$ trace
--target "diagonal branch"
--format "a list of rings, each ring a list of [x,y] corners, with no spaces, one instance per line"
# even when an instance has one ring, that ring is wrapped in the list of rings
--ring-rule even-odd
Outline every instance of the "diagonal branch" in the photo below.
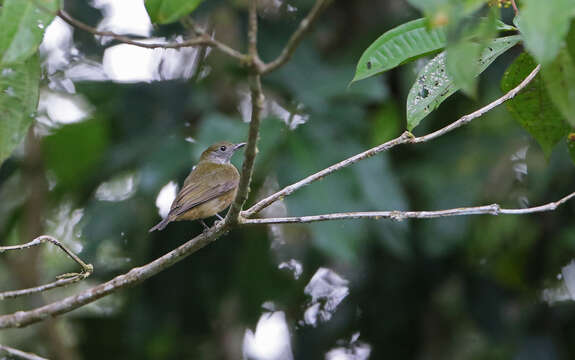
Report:
[[[294,53],[298,45],[317,19],[325,6],[330,0],[317,0],[316,2],[308,14],[301,22],[290,38],[280,54],[275,60],[263,65],[261,74],[265,74],[277,69],[287,63]]]
[[[478,215],[484,214],[493,215],[507,214],[514,215],[521,215],[534,213],[551,211],[575,197],[575,192],[574,192],[557,201],[535,207],[516,209],[503,209],[497,204],[432,211],[384,211],[362,212],[335,213],[309,216],[253,219],[242,219],[240,223],[250,225],[293,223],[306,223],[347,219],[380,219],[385,218],[400,221],[409,218],[415,218],[424,219],[444,217]]]
[[[39,356],[35,354],[26,352],[10,347],[4,345],[0,345],[0,354],[4,353],[13,356],[17,357],[21,359],[32,360],[49,360],[47,359]]]
[[[231,57],[236,59],[243,63],[247,59],[246,55],[241,53],[227,45],[218,41],[206,33],[202,32],[196,37],[182,42],[170,43],[147,43],[140,40],[136,40],[131,37],[122,35],[109,31],[102,31],[88,25],[72,17],[63,10],[58,10],[57,15],[64,21],[74,27],[93,34],[96,35],[110,37],[119,42],[145,48],[152,49],[160,48],[167,49],[177,49],[186,47],[190,47],[202,45],[212,47]]]
[[[91,264],[87,264],[83,261],[63,244],[53,237],[45,235],[38,237],[27,243],[20,245],[0,247],[0,253],[7,251],[20,250],[28,249],[49,242],[57,246],[73,260],[81,266],[82,270],[80,273],[69,273],[60,275],[56,281],[35,287],[25,289],[1,292],[0,293],[0,300],[28,295],[46,291],[54,288],[66,286],[86,278],[93,272],[93,267]]]
[[[320,171],[284,188],[277,192],[261,200],[248,209],[242,212],[241,217],[249,218],[276,201],[307,185],[335,172],[381,152],[389,150],[398,145],[409,143],[422,143],[436,138],[454,130],[470,122],[515,96],[520,91],[528,85],[538,73],[540,69],[539,64],[521,83],[501,97],[487,105],[472,113],[464,116],[452,123],[434,132],[424,136],[418,137],[414,137],[410,132],[405,132],[400,136],[394,139],[346,159]]]

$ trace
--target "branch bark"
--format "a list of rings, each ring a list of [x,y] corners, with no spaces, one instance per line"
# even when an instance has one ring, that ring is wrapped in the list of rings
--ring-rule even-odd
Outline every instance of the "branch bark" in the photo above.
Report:
[[[382,219],[384,218],[399,221],[409,218],[415,218],[424,219],[445,217],[458,216],[480,215],[484,214],[493,215],[507,214],[512,215],[522,215],[534,213],[551,211],[575,197],[575,192],[574,192],[557,201],[535,207],[516,209],[507,209],[501,208],[499,204],[494,204],[472,207],[467,207],[433,211],[384,211],[362,212],[335,213],[309,216],[270,218],[248,219],[242,219],[241,224],[252,225],[294,223],[306,223],[350,219]]]
[[[49,360],[47,359],[39,356],[35,354],[26,352],[10,347],[2,345],[0,345],[0,353],[4,353],[10,355],[15,356],[21,359],[32,360]]]

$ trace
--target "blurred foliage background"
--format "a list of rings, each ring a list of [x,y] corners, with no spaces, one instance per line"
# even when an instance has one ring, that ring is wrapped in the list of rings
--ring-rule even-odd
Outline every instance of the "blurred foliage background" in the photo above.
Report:
[[[552,212],[525,216],[480,216],[422,220],[345,221],[236,229],[191,257],[134,288],[124,290],[64,316],[26,328],[0,331],[0,342],[55,359],[239,359],[386,359],[572,359],[575,355],[575,305],[542,295],[561,291],[561,271],[575,255],[575,206],[571,203]],[[0,168],[0,237],[2,245],[23,243],[44,232],[59,238],[95,267],[95,274],[85,282],[36,297],[1,302],[2,313],[30,308],[69,295],[157,258],[202,231],[200,223],[173,223],[161,232],[148,234],[147,230],[160,219],[155,203],[161,189],[171,181],[181,184],[203,149],[216,140],[241,141],[246,138],[249,103],[246,71],[220,53],[207,50],[141,50],[158,61],[149,63],[149,79],[125,79],[108,66],[114,44],[79,30],[69,30],[69,37],[55,46],[43,42],[44,78],[37,121],[26,140]],[[348,87],[361,52],[383,32],[421,15],[404,0],[372,1],[333,1],[285,67],[263,79],[266,105],[252,190],[248,203],[345,158],[397,136],[405,129],[405,100],[424,59]],[[513,208],[550,202],[572,192],[575,169],[563,144],[547,158],[531,137],[500,107],[464,127],[428,143],[402,146],[364,161],[298,191],[265,211],[264,215],[308,215],[339,211],[398,210],[431,210],[496,203]],[[0,262],[2,290],[21,288],[52,281],[55,275],[76,269],[59,251],[45,248],[14,254],[4,254]],[[502,95],[499,85],[503,72],[521,50],[516,48],[497,59],[481,77],[476,99],[456,93],[414,131],[422,135],[445,125]],[[295,0],[288,2],[261,1],[259,50],[264,61],[274,59],[313,1]],[[207,22],[218,39],[240,49],[245,47],[246,1],[213,0],[200,5],[194,16]],[[114,18],[109,1],[69,1],[63,5],[72,16],[94,26]],[[153,28],[153,36],[171,38],[189,31],[177,23]],[[131,53],[127,67],[145,66],[148,58]],[[512,10],[502,9],[503,19],[511,23]]]

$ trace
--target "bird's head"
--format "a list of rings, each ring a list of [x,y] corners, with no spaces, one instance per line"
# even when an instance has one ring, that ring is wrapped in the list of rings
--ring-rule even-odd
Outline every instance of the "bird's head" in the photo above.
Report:
[[[200,162],[202,161],[223,164],[229,163],[231,158],[236,151],[246,145],[246,143],[233,144],[228,142],[219,142],[212,145],[205,150],[202,154],[200,158]]]

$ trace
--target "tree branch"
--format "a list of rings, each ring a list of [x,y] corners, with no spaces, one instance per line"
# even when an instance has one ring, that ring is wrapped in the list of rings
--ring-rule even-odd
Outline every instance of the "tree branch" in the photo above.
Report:
[[[22,359],[31,360],[49,360],[47,359],[39,356],[35,354],[22,351],[17,349],[2,345],[0,345],[0,354],[3,353],[10,355],[15,356]]]
[[[182,42],[170,43],[146,43],[139,40],[135,40],[131,37],[122,35],[109,31],[101,31],[86,24],[72,17],[63,10],[58,10],[57,15],[64,21],[74,27],[99,36],[105,36],[110,37],[119,42],[145,48],[152,49],[160,48],[167,49],[177,49],[185,47],[190,47],[202,45],[212,47],[233,58],[234,58],[243,63],[247,61],[247,56],[224,44],[216,40],[212,37],[204,32],[201,32],[197,37]]]
[[[497,215],[503,214],[518,215],[552,211],[569,200],[575,197],[575,192],[574,192],[557,201],[535,207],[516,209],[503,209],[497,204],[432,211],[384,211],[362,212],[335,213],[309,216],[253,219],[242,219],[239,223],[249,225],[273,224],[292,223],[306,223],[347,219],[360,219],[364,218],[377,220],[384,218],[400,221],[409,218],[415,218],[424,219],[444,217],[459,216],[478,215],[482,214]]]
[[[84,305],[95,301],[120,289],[135,285],[153,276],[187,257],[215,240],[229,230],[229,226],[221,222],[206,231],[166,254],[143,266],[133,268],[126,273],[118,276],[106,282],[63,299],[28,311],[19,311],[12,314],[0,316],[0,328],[6,328],[21,327],[41,321],[47,318],[52,317],[69,312]]]
[[[264,96],[262,90],[260,75],[253,75],[251,78],[251,92],[252,114],[250,122],[249,132],[242,169],[237,195],[226,217],[226,221],[231,224],[237,223],[240,212],[248,197],[250,188],[251,180],[257,152],[257,144],[262,111],[264,106]]]
[[[263,65],[261,74],[265,74],[277,69],[287,63],[294,53],[297,47],[305,35],[319,16],[324,6],[331,0],[317,0],[316,2],[308,14],[301,22],[290,38],[280,54],[275,60]]]
[[[422,143],[436,138],[454,130],[468,123],[506,101],[512,98],[529,84],[538,73],[541,65],[537,65],[533,71],[518,85],[501,97],[487,105],[472,113],[464,116],[447,126],[427,135],[419,137],[414,137],[410,132],[404,132],[401,136],[363,152],[355,155],[309,176],[295,183],[285,187],[279,191],[261,200],[248,209],[242,212],[241,217],[249,218],[276,201],[291,194],[295,191],[339,170],[363,160],[383,151],[389,150],[397,145],[409,143]]]
[[[0,300],[28,295],[46,291],[54,288],[66,286],[86,278],[91,275],[93,271],[93,267],[91,264],[87,264],[58,240],[50,236],[42,235],[27,243],[20,245],[0,247],[0,253],[7,251],[20,250],[28,249],[42,244],[48,242],[52,243],[57,246],[73,260],[82,267],[82,271],[79,273],[70,273],[59,275],[57,280],[47,284],[25,289],[1,292],[0,293]]]

